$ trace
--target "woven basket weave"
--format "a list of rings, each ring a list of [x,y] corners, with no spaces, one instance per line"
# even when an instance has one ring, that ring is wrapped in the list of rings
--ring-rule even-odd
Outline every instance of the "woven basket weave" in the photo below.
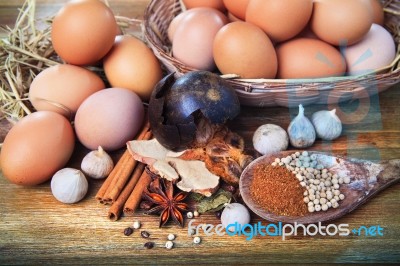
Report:
[[[395,60],[388,66],[371,73],[360,76],[350,76],[310,79],[247,79],[233,78],[227,79],[235,88],[239,97],[241,104],[253,106],[283,106],[290,107],[298,105],[337,103],[354,99],[369,97],[385,90],[391,86],[399,82],[400,74],[400,4],[398,0],[387,0],[382,2],[385,12],[385,26],[391,33],[397,45],[397,55]],[[144,19],[145,37],[150,47],[167,70],[167,71],[172,72],[178,77],[194,69],[185,65],[176,59],[171,54],[171,44],[168,39],[167,34],[168,27],[173,18],[180,13],[183,9],[179,0],[152,0],[146,10]]]

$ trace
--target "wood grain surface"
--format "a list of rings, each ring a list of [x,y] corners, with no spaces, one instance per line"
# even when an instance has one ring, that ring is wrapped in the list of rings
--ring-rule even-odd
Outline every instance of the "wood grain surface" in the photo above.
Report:
[[[354,262],[359,263],[376,262],[400,263],[400,214],[399,210],[400,198],[400,184],[393,185],[353,212],[333,222],[335,225],[348,224],[348,229],[376,226],[383,228],[383,236],[366,236],[363,230],[362,235],[336,236],[304,236],[301,229],[298,236],[290,236],[283,240],[281,236],[257,236],[248,241],[244,235],[238,236],[207,236],[201,232],[202,242],[198,245],[193,244],[192,237],[188,236],[188,219],[182,229],[170,222],[165,228],[158,229],[158,216],[148,216],[140,212],[131,217],[123,217],[114,223],[107,219],[108,207],[97,203],[94,197],[103,180],[91,180],[88,194],[83,201],[72,205],[67,205],[57,202],[51,194],[49,182],[35,187],[23,187],[11,184],[0,175],[0,264],[75,264],[191,264],[249,264],[282,263],[315,263]],[[333,142],[325,142],[318,140],[311,149],[330,152],[334,154],[376,161],[400,158],[400,83],[383,93],[370,99],[369,103],[355,101],[337,106],[343,112],[342,119],[354,120],[345,124],[342,136]],[[243,136],[250,153],[252,134],[257,127],[266,123],[275,123],[285,128],[297,113],[297,109],[243,107],[240,115],[229,124],[230,128]],[[132,17],[140,18],[149,0],[109,0],[110,5],[116,14]],[[0,3],[0,25],[12,25],[22,1],[2,1]],[[64,1],[49,1],[37,0],[37,16],[49,16],[55,13]],[[78,144],[69,166],[78,167],[87,150]],[[195,218],[194,225],[208,223],[216,226],[220,222],[212,213]],[[129,236],[124,236],[123,229],[132,225],[135,220],[141,221],[143,227]],[[169,232],[177,235],[173,249],[167,250],[164,246]],[[307,116],[317,110],[322,110],[330,107],[323,105],[305,107]],[[264,226],[270,223],[252,214],[251,224],[261,222]],[[1,121],[1,140],[9,127],[6,122]],[[149,239],[143,239],[140,235],[140,230],[147,230],[151,235]],[[356,109],[363,106],[369,112],[356,116]],[[155,242],[154,249],[146,249],[143,244],[149,241]],[[122,151],[112,154],[115,161],[121,155]]]

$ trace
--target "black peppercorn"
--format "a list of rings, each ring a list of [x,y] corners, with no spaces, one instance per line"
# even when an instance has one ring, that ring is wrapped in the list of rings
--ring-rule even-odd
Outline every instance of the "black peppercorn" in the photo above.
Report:
[[[131,235],[133,233],[133,229],[130,227],[128,227],[124,229],[124,235],[127,236]]]
[[[144,247],[148,249],[152,249],[154,246],[154,242],[146,242],[144,245]]]
[[[149,238],[150,235],[151,234],[146,231],[141,231],[141,236],[144,238]]]

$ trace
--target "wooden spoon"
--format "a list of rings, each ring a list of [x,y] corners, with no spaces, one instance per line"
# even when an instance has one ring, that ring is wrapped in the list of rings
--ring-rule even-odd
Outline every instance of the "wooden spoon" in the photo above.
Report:
[[[258,158],[248,165],[241,175],[239,186],[242,197],[247,206],[255,213],[261,217],[269,221],[275,222],[308,224],[334,220],[354,210],[379,192],[400,180],[400,159],[397,159],[375,163],[369,161],[339,157],[333,156],[325,153],[313,151],[309,151],[309,155],[313,154],[317,155],[318,164],[319,162],[332,173],[341,177],[350,176],[350,183],[340,185],[340,192],[346,196],[344,200],[339,201],[339,207],[335,209],[330,207],[327,211],[308,213],[304,216],[282,216],[266,211],[266,209],[260,206],[252,199],[249,188],[253,178],[253,171],[255,167],[260,164],[270,164],[277,158],[282,158],[294,153],[294,151],[285,151],[279,153],[263,156]]]

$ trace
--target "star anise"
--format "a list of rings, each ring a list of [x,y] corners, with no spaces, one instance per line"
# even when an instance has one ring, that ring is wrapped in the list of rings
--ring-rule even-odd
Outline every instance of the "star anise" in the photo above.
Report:
[[[145,213],[150,214],[160,214],[160,220],[159,227],[161,227],[167,223],[171,217],[175,223],[183,227],[183,217],[182,212],[188,211],[188,205],[182,201],[186,198],[188,194],[184,192],[180,192],[174,195],[174,187],[172,182],[162,179],[158,180],[160,181],[150,186],[149,190],[144,191],[144,198],[148,200],[157,205]]]

